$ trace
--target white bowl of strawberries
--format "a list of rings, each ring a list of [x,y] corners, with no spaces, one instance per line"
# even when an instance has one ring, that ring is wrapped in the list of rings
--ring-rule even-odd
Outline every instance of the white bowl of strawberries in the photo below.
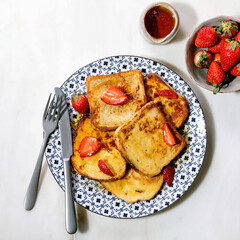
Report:
[[[206,89],[211,91],[215,94],[219,92],[226,93],[234,92],[240,90],[240,20],[227,16],[220,16],[204,22],[197,27],[191,35],[187,42],[186,49],[186,59],[187,69],[191,77],[197,84]]]

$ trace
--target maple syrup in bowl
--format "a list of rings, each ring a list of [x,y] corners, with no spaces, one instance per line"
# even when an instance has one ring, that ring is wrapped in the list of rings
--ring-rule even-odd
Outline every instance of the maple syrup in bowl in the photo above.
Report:
[[[174,8],[170,5],[166,3],[159,3],[152,5],[145,10],[141,18],[141,26],[144,34],[147,38],[149,40],[154,43],[159,44],[165,44],[173,39],[173,38],[176,34],[179,28],[179,18],[178,14]]]

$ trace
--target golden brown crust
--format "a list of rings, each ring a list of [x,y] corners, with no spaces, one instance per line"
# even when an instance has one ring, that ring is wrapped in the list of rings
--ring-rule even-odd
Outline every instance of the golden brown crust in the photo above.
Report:
[[[125,174],[126,170],[126,161],[122,157],[120,153],[117,149],[115,145],[114,138],[114,132],[103,132],[95,128],[91,123],[89,117],[84,117],[80,122],[74,139],[73,148],[73,154],[71,158],[71,162],[76,172],[80,174],[89,178],[101,181],[111,181],[122,178]],[[79,146],[82,140],[85,136],[89,136],[97,138],[101,142],[101,147],[99,151],[90,157],[81,158],[78,152]],[[114,178],[105,174],[100,170],[98,166],[98,162],[100,159],[103,160],[114,174]]]
[[[163,132],[162,128],[166,120],[163,113],[158,109],[155,102],[149,102],[140,110],[126,123],[118,128],[115,133],[115,142],[118,149],[126,160],[131,163],[132,166],[137,169],[144,174],[148,176],[155,176],[159,174],[164,166],[168,165],[177,155],[181,152],[185,145],[185,140],[177,131],[173,126],[171,126],[176,138],[177,142],[174,146],[168,146],[164,141],[163,136]]]
[[[153,106],[157,106],[156,105],[153,101],[149,103],[148,103],[145,105],[137,112],[124,124],[115,130],[115,141],[117,149],[119,150],[124,158],[131,166],[133,168],[139,171],[139,170],[128,158],[127,152],[125,150],[123,146],[122,138],[120,136],[121,133],[126,134],[131,131],[131,129],[137,121],[142,116],[144,111],[150,110]],[[164,115],[161,115],[165,122],[166,121]],[[129,127],[130,125],[131,123],[131,127]]]
[[[145,91],[142,74],[138,69],[128,71],[110,74],[109,75],[91,76],[87,77],[86,81],[87,89],[87,94],[89,102],[90,107],[91,119],[92,124],[103,131],[109,131],[114,130],[121,125],[126,121],[138,110],[147,102]],[[110,86],[115,86],[122,90],[126,94],[128,98],[127,102],[122,105],[110,105],[103,102],[100,98],[102,94]]]
[[[119,198],[124,200],[130,203],[133,203],[139,201],[143,201],[152,199],[159,191],[164,182],[164,179],[162,174],[159,175],[154,177],[149,177],[140,173],[132,168],[130,168],[122,179],[116,181],[108,182],[101,182],[101,183],[106,189]]]
[[[173,125],[177,128],[181,127],[188,116],[189,108],[188,102],[184,97],[177,93],[178,96],[177,99],[173,99],[162,96],[155,97],[156,92],[167,89],[167,90],[171,90],[175,92],[173,88],[172,88],[160,77],[156,74],[155,73],[151,73],[147,75],[147,76],[144,80],[145,89],[148,101],[155,101],[157,104],[159,108],[165,115],[168,121],[173,123]]]
[[[164,166],[168,165],[182,150],[185,146],[185,139],[175,130],[183,124],[188,114],[188,103],[186,99],[179,94],[177,99],[171,99],[164,97],[155,97],[155,92],[165,89],[174,90],[161,78],[157,74],[151,73],[143,80],[141,71],[135,69],[129,71],[97,76],[89,76],[86,80],[87,92],[90,108],[90,116],[83,117],[79,123],[74,138],[73,148],[74,152],[71,160],[73,167],[77,173],[92,179],[100,181],[103,186],[119,198],[131,203],[152,199],[159,191],[164,181],[161,172]],[[128,97],[127,104],[117,106],[105,104],[100,98],[101,94],[110,86],[116,86],[122,90]],[[77,150],[84,136],[91,136],[97,138],[101,143],[101,149],[91,157],[81,158]],[[177,141],[176,145],[172,146],[167,146],[163,139],[162,127],[166,121],[171,126]],[[111,177],[101,172],[97,165],[99,159],[105,161],[110,169],[116,176]]]

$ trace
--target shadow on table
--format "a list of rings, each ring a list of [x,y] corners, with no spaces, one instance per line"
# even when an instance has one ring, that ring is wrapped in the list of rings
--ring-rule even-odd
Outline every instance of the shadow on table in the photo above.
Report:
[[[48,168],[48,165],[46,160],[44,160],[42,165],[41,172],[39,180],[39,183],[38,192],[42,190],[41,189],[43,182],[44,179]]]
[[[178,2],[173,2],[172,5],[175,8],[179,15],[180,23],[179,30],[175,38],[171,41],[172,43],[180,41],[184,39],[190,35],[190,31],[194,29],[195,29],[197,21],[197,15],[194,9],[188,4],[177,1]]]
[[[192,185],[190,187],[183,195],[183,196],[174,203],[168,207],[159,212],[160,213],[168,210],[177,206],[183,202],[186,199],[191,196],[191,195],[198,187],[201,184],[209,169],[211,164],[214,151],[215,133],[215,129],[214,122],[212,114],[211,107],[209,104],[207,99],[202,94],[199,90],[199,86],[195,85],[185,73],[181,70],[170,64],[164,62],[160,60],[154,60],[163,64],[167,67],[175,72],[191,87],[198,99],[201,105],[204,115],[206,121],[207,135],[207,144],[206,151],[202,166],[199,173],[196,178]],[[208,90],[203,90],[206,91]]]
[[[88,223],[87,212],[86,212],[87,210],[79,205],[80,204],[76,204],[76,212],[77,218],[78,230],[80,233],[84,233],[88,231],[89,226]]]

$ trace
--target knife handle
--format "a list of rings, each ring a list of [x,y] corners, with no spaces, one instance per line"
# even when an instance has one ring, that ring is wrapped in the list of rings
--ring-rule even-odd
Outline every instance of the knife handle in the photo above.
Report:
[[[70,172],[70,164],[69,160],[65,160],[63,161],[64,165],[65,183],[65,204],[66,210],[65,208],[66,214],[66,229],[68,233],[72,234],[76,232],[77,230],[76,214],[75,209],[72,192],[72,188],[71,184],[72,184]]]

